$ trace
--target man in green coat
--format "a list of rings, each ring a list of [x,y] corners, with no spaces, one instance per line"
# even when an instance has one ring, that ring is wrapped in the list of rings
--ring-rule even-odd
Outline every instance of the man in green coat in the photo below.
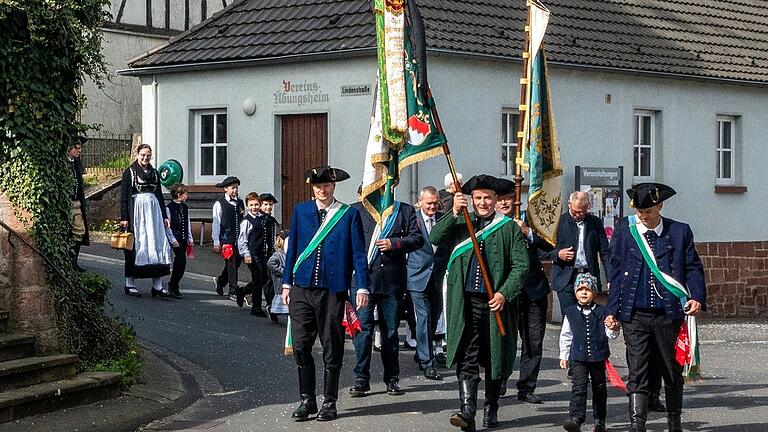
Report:
[[[497,413],[502,380],[511,374],[516,353],[517,313],[515,300],[523,285],[528,268],[527,249],[520,229],[516,223],[495,210],[498,194],[505,186],[496,178],[485,174],[471,177],[454,197],[452,212],[441,218],[431,231],[430,240],[435,245],[453,248],[447,271],[446,311],[448,346],[447,363],[456,366],[461,410],[451,416],[450,423],[464,431],[474,431],[480,367],[484,368],[486,380],[483,425],[490,428],[498,426]],[[463,194],[470,194],[475,212],[470,214],[488,272],[494,295],[491,301],[475,256],[464,219],[460,216],[468,201]],[[500,314],[506,336],[502,336],[494,316],[495,311]]]

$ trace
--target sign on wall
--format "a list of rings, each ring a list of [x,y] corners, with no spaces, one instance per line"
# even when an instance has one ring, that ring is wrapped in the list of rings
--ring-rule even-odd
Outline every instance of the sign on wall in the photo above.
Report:
[[[273,94],[273,107],[284,105],[290,105],[303,106],[329,102],[329,93],[323,92],[319,83],[306,81],[296,82],[289,80],[283,80],[280,89]]]
[[[341,86],[341,97],[352,96],[356,96],[371,95],[371,84],[362,84],[360,85],[347,85]]]
[[[589,167],[575,166],[575,189],[590,194],[590,213],[602,219],[608,238],[612,236],[615,225],[623,215],[623,210],[621,202],[623,194],[623,166],[615,167]]]

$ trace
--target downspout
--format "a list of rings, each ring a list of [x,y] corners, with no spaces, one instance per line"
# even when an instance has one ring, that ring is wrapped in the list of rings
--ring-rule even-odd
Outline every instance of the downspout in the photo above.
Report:
[[[153,80],[152,84],[153,92],[153,113],[154,119],[153,123],[154,135],[154,141],[153,145],[155,150],[154,155],[155,162],[153,166],[158,167],[159,155],[158,132],[158,90],[156,78],[156,74],[153,74]]]

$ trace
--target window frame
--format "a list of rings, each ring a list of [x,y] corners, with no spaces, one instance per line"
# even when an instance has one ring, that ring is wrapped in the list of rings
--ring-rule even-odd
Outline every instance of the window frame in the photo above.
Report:
[[[217,174],[216,169],[217,165],[216,163],[217,147],[225,147],[227,151],[227,157],[226,164],[228,173],[229,147],[228,145],[230,132],[229,129],[229,116],[226,108],[217,108],[215,109],[202,109],[194,111],[195,127],[194,133],[195,159],[194,178],[197,183],[216,183],[225,179],[228,174]],[[214,175],[202,175],[202,151],[203,147],[214,147],[213,160]],[[213,143],[202,143],[202,117],[205,115],[213,115]],[[218,131],[216,127],[218,115],[227,115],[225,124],[227,139],[223,142],[217,142],[218,135]]]
[[[633,171],[633,183],[651,182],[655,181],[657,141],[657,131],[658,111],[637,109],[633,111],[633,129],[632,147]],[[650,143],[646,144],[641,144],[641,137],[643,134],[641,128],[642,123],[641,118],[650,118],[650,132],[649,130]],[[641,172],[641,161],[642,153],[640,150],[644,148],[649,148],[649,174],[644,176]],[[637,156],[634,155],[637,148]],[[637,176],[635,173],[637,168]]]
[[[507,108],[502,108],[501,115],[501,120],[503,121],[505,115],[507,115],[507,122],[506,126],[507,130],[507,142],[504,142],[504,125],[502,128],[500,135],[500,151],[503,151],[506,146],[507,150],[507,160],[502,160],[502,164],[506,165],[507,173],[504,173],[504,167],[500,171],[500,176],[506,178],[511,178],[515,176],[515,166],[516,162],[518,141],[517,134],[518,133],[520,113],[517,109]],[[516,116],[517,122],[510,123],[510,119],[514,119]],[[512,155],[509,154],[510,149],[514,150]]]
[[[737,153],[739,146],[739,117],[732,115],[725,115],[717,114],[716,119],[715,154],[716,158],[715,169],[715,185],[722,186],[732,186],[737,184],[738,174],[737,157]],[[730,178],[722,177],[722,157],[725,152],[730,153],[729,157],[730,167]],[[723,139],[723,125],[730,122],[730,148],[726,149],[722,147]]]

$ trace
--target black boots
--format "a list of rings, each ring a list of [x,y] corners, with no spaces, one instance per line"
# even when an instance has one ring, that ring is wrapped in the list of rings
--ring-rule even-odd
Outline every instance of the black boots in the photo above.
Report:
[[[683,388],[674,388],[669,386],[665,386],[665,391],[667,406],[667,410],[668,432],[682,432],[681,419],[682,400],[683,392]]]
[[[70,249],[70,254],[73,266],[74,269],[79,272],[84,272],[85,270],[80,267],[78,263],[79,255],[81,246],[81,242],[74,242],[74,244],[71,250]]]
[[[646,432],[646,421],[648,409],[648,395],[644,393],[631,393],[629,396],[629,403],[630,425],[628,432]]]
[[[487,380],[486,382],[483,421],[482,423],[485,428],[494,428],[499,426],[497,414],[499,405],[498,402],[501,395],[501,390],[504,385],[505,379],[500,379],[496,380]]]
[[[315,394],[315,372],[313,367],[298,367],[299,378],[300,398],[300,405],[296,408],[292,414],[292,418],[296,421],[303,421],[308,420],[310,415],[318,413],[318,409]]]
[[[335,420],[338,416],[336,406],[336,402],[338,398],[339,377],[340,371],[338,370],[330,370],[326,369],[324,373],[324,398],[323,403],[317,416],[317,421],[330,421]]]
[[[450,418],[450,424],[456,427],[460,427],[463,432],[473,432],[476,430],[475,423],[475,419],[477,404],[477,392],[479,379],[475,378],[476,379],[462,380],[459,381],[459,398],[461,406],[460,411],[452,414]]]

